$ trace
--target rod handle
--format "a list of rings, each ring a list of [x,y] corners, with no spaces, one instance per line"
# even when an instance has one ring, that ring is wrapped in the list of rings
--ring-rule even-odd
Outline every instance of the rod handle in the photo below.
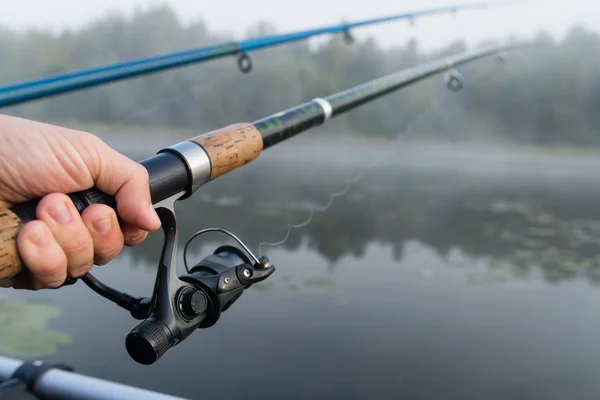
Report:
[[[16,238],[21,227],[28,222],[36,219],[36,208],[41,200],[37,199],[14,205],[12,208],[0,208],[0,280],[12,279],[25,269],[24,264],[20,256],[18,251]],[[93,204],[105,204],[116,210],[116,201],[114,197],[108,195],[94,187],[87,190],[73,193],[68,195],[71,199],[80,214],[89,206]]]
[[[202,148],[209,160],[211,173],[208,181],[213,180],[249,163],[260,155],[263,148],[263,138],[258,129],[249,123],[237,123],[190,139]],[[36,219],[36,209],[40,200],[38,199],[15,205],[9,209],[0,209],[0,280],[11,279],[26,269],[18,252],[16,239],[21,226],[32,220]],[[152,198],[163,198],[168,193],[173,193],[173,184],[176,189],[182,183],[179,178],[181,169],[185,168],[180,159],[175,156],[176,162],[168,167],[164,164],[153,164],[149,160],[145,166],[149,171],[151,177],[150,181],[151,193],[155,189],[156,193],[152,193]],[[95,187],[87,190],[68,194],[80,214],[91,204],[105,204],[116,210],[116,202],[115,198],[106,194]],[[184,169],[183,174],[185,187],[188,177],[188,170]]]

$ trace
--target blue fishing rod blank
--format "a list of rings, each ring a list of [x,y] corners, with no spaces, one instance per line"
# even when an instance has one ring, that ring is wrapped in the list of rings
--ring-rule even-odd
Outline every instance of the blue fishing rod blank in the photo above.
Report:
[[[445,13],[451,13],[467,9],[484,8],[502,3],[472,3],[460,5],[436,8],[329,26],[285,34],[269,35],[237,42],[230,42],[134,60],[31,80],[0,86],[0,107],[5,107],[60,94],[83,89],[108,83],[211,60],[231,55],[238,55],[238,65],[243,72],[249,72],[252,66],[247,52],[307,39],[313,37],[327,34],[344,33],[348,39],[350,30],[355,28],[403,19],[413,20],[423,16]]]

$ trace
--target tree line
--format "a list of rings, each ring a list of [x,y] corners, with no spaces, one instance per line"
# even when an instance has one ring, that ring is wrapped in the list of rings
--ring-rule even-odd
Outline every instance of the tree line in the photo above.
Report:
[[[235,122],[255,120],[319,96],[324,96],[418,63],[467,49],[466,45],[459,41],[436,52],[424,52],[412,38],[394,48],[384,49],[371,37],[348,45],[339,37],[333,37],[314,48],[306,41],[251,53],[254,67],[250,74],[240,73],[232,57],[41,100],[0,110],[4,113],[52,122],[69,123],[101,123],[109,126],[128,125],[158,128],[211,129]],[[441,77],[435,77],[385,97],[333,120],[328,129],[375,138],[395,138],[411,126],[424,138],[455,140],[478,140],[551,145],[575,145],[588,146],[600,144],[600,114],[596,111],[600,100],[600,35],[575,25],[561,41],[540,31],[534,47],[508,53],[507,62],[501,63],[493,57],[460,68],[468,82],[463,91],[448,96]],[[117,14],[108,15],[80,29],[54,33],[38,30],[16,31],[0,28],[0,84],[196,47],[232,40],[227,35],[211,33],[202,19],[185,26],[168,6],[158,6],[127,17]],[[259,22],[247,35],[252,36],[276,32],[268,22]],[[414,127],[415,117],[424,112],[421,122]]]

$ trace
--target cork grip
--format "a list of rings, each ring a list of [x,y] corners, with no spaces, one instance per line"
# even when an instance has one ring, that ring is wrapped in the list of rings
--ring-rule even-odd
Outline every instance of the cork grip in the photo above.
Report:
[[[239,123],[195,137],[191,140],[203,147],[207,153],[211,161],[212,171],[210,178],[212,180],[252,161],[258,157],[262,151],[263,147],[263,139],[261,134],[253,125],[245,123]]]
[[[9,279],[14,278],[22,269],[22,262],[18,253],[16,240],[17,234],[22,224],[20,218],[9,209],[0,209],[0,280]]]

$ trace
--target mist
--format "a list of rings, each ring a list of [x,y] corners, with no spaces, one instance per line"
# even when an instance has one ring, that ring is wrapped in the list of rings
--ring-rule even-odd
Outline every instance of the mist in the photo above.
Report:
[[[254,69],[246,75],[238,70],[233,57],[137,78],[3,109],[3,113],[90,131],[132,159],[143,159],[181,140],[237,122],[251,122],[318,97],[323,97],[420,63],[512,38],[529,37],[534,45],[459,67],[466,84],[457,94],[447,89],[441,75],[429,78],[349,112],[265,151],[253,162],[201,187],[195,195],[177,205],[181,265],[183,242],[201,228],[220,227],[234,232],[258,255],[266,254],[276,267],[275,275],[246,291],[213,328],[200,330],[172,349],[151,368],[141,368],[128,357],[122,342],[135,323],[129,314],[80,284],[50,292],[9,291],[10,302],[0,303],[0,353],[21,357],[39,357],[73,365],[93,376],[191,398],[296,399],[438,398],[448,400],[557,398],[596,399],[600,389],[596,371],[600,368],[599,328],[600,278],[600,157],[600,113],[600,38],[596,27],[577,17],[556,24],[557,14],[550,13],[530,30],[510,24],[504,29],[465,28],[456,36],[442,25],[427,36],[397,34],[393,43],[375,34],[358,34],[352,46],[335,36],[250,53]],[[183,18],[180,6],[156,5],[130,12],[120,11],[77,22],[62,15],[69,28],[25,29],[26,22],[0,27],[0,84],[265,34],[287,32],[284,21],[261,21],[239,13],[230,20],[253,20],[242,30],[191,12]],[[107,266],[94,268],[95,277],[137,296],[151,294],[163,237],[156,231],[142,245],[127,249]],[[189,259],[197,262],[224,243],[223,238],[210,236],[191,245]],[[324,13],[303,25],[308,28],[324,18]],[[48,307],[30,306],[41,299],[48,301]],[[580,16],[583,10],[574,6],[567,11]],[[34,334],[40,346],[27,346]],[[477,29],[477,40],[465,34]],[[77,8],[71,15],[89,15]],[[25,325],[15,314],[28,316]]]

